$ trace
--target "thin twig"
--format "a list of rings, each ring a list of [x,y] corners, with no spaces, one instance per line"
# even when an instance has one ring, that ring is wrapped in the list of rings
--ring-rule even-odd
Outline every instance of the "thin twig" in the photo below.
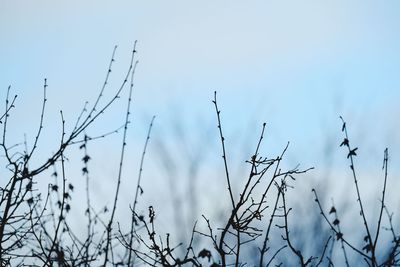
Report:
[[[349,158],[351,163],[350,167],[351,169],[354,182],[356,188],[357,196],[357,200],[359,204],[361,214],[367,235],[368,241],[368,245],[365,247],[367,251],[367,253],[370,249],[372,255],[370,259],[371,261],[372,266],[376,266],[377,265],[375,257],[375,249],[372,238],[366,218],[365,214],[365,210],[363,206],[360,192],[358,184],[358,180],[356,174],[354,163],[354,158],[352,157],[356,156],[356,153],[357,147],[353,149],[351,148],[349,138],[348,136],[346,123],[342,117],[340,115],[340,119],[341,119],[343,124],[342,126],[342,130],[345,134],[345,138],[342,143],[341,146],[343,145],[347,147],[348,151],[347,159],[348,158]]]
[[[129,248],[131,248],[132,247],[135,224],[136,224],[135,211],[136,213],[136,207],[138,200],[139,193],[142,194],[143,190],[141,186],[141,179],[143,171],[144,160],[147,148],[150,138],[151,131],[153,126],[153,123],[155,119],[155,116],[153,116],[150,123],[148,130],[147,135],[142,154],[140,164],[138,177],[135,195],[134,200],[132,207],[132,212],[131,227],[130,231]],[[129,250],[128,261],[128,266],[131,266],[132,253],[132,249]],[[132,261],[132,265],[133,267],[133,263]]]
[[[388,149],[387,147],[384,151],[383,169],[384,171],[384,181],[382,193],[381,205],[380,212],[378,220],[376,233],[373,246],[375,249],[378,241],[381,226],[381,222],[384,209],[385,205],[385,201],[386,189],[387,180],[388,172],[387,174],[388,164]]]
[[[106,266],[108,259],[109,252],[111,241],[111,236],[112,226],[114,219],[118,198],[121,181],[124,158],[126,145],[126,140],[128,125],[130,123],[129,119],[131,102],[132,100],[133,84],[132,81],[129,92],[128,102],[126,114],[125,121],[123,136],[121,152],[119,167],[116,190],[114,199],[114,203],[112,209],[110,219],[107,228],[107,234],[105,251],[104,266]],[[134,75],[137,64],[136,62],[131,73],[132,77],[131,81],[133,80]],[[134,47],[132,54],[132,60],[136,51],[136,41]]]

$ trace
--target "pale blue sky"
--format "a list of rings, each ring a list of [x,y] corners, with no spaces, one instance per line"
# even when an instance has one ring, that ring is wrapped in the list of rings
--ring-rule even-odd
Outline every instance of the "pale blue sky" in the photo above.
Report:
[[[112,83],[116,86],[121,79],[128,63],[133,42],[138,39],[138,66],[134,96],[134,112],[136,127],[132,132],[131,142],[140,145],[131,147],[138,155],[143,142],[147,124],[151,115],[157,115],[154,138],[169,136],[159,129],[167,129],[174,115],[194,126],[199,120],[198,127],[187,127],[189,137],[200,129],[215,125],[215,116],[211,102],[214,90],[218,91],[227,141],[232,150],[240,150],[237,144],[248,138],[255,142],[261,122],[269,123],[267,146],[278,152],[287,141],[292,141],[291,160],[321,169],[325,166],[322,159],[325,150],[333,147],[336,154],[343,158],[338,165],[346,167],[345,153],[336,146],[341,140],[339,114],[349,120],[349,130],[356,144],[363,144],[360,157],[371,168],[379,168],[384,148],[390,146],[393,169],[400,158],[400,137],[398,126],[400,91],[400,1],[123,1],[44,1],[0,0],[0,85],[2,98],[9,84],[21,96],[14,114],[24,125],[16,125],[12,133],[19,140],[37,123],[35,114],[39,113],[43,79],[47,77],[49,85],[49,110],[47,124],[50,132],[59,126],[58,109],[63,108],[71,122],[79,112],[85,100],[92,101],[101,85],[113,47],[119,44]],[[96,129],[103,130],[119,125],[120,112],[112,111]],[[215,132],[210,138],[218,138]],[[241,154],[240,159],[249,156]]]
[[[252,1],[248,2],[238,1],[71,1],[67,2],[4,0],[0,4],[0,49],[1,69],[0,84],[3,92],[10,83],[22,97],[34,97],[41,91],[42,79],[48,77],[51,101],[57,106],[64,100],[63,108],[71,108],[71,101],[77,104],[71,110],[72,115],[80,109],[79,103],[93,98],[102,81],[113,46],[119,44],[114,72],[118,81],[127,65],[132,42],[137,39],[140,63],[136,77],[135,108],[138,113],[166,116],[169,110],[212,117],[212,106],[208,105],[214,90],[219,92],[227,127],[238,124],[234,131],[251,118],[256,124],[267,120],[283,139],[305,144],[321,134],[321,127],[338,127],[337,115],[343,115],[357,127],[379,126],[368,129],[386,138],[383,142],[395,142],[396,118],[398,113],[400,56],[398,49],[400,42],[400,3],[396,1]]]

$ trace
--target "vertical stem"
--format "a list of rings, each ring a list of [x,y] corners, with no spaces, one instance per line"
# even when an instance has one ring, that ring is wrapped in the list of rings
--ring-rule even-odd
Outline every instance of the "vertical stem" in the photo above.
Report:
[[[114,218],[117,205],[118,198],[120,187],[122,175],[122,171],[125,152],[127,131],[129,122],[130,109],[132,97],[133,87],[133,83],[132,83],[136,67],[138,62],[136,62],[131,73],[131,85],[129,91],[128,103],[126,113],[124,128],[121,152],[120,159],[116,190],[114,200],[114,202],[109,222],[107,226],[107,235],[105,251],[105,257],[103,266],[107,265],[109,252],[111,243],[111,236],[112,226]],[[136,52],[136,41],[134,47],[132,54],[132,61]]]

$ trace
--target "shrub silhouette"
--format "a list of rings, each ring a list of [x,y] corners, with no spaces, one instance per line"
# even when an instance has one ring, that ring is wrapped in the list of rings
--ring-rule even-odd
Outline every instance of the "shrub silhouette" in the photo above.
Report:
[[[346,148],[362,223],[359,230],[364,238],[361,242],[353,243],[347,238],[350,234],[344,232],[337,207],[333,205],[326,211],[316,190],[312,189],[315,199],[315,210],[321,214],[313,217],[317,224],[324,223],[329,230],[313,234],[313,229],[307,230],[315,239],[322,238],[324,244],[315,251],[306,251],[306,245],[290,230],[297,222],[292,220],[291,212],[294,207],[290,207],[287,200],[294,188],[295,181],[313,168],[299,168],[284,169],[282,165],[289,143],[283,149],[280,155],[273,157],[262,156],[260,150],[264,137],[266,123],[262,125],[260,136],[253,153],[246,162],[249,167],[248,175],[238,190],[234,190],[229,169],[224,137],[221,112],[218,105],[216,91],[212,102],[215,109],[217,130],[216,135],[220,142],[226,187],[221,189],[221,195],[229,199],[230,207],[222,223],[214,222],[205,214],[194,224],[188,243],[173,244],[171,234],[159,235],[158,230],[157,207],[149,206],[145,215],[137,210],[139,196],[144,193],[141,184],[143,166],[154,120],[150,124],[142,155],[135,193],[130,210],[131,218],[129,229],[122,229],[115,217],[120,191],[127,132],[129,127],[134,74],[137,64],[135,60],[136,42],[126,74],[115,94],[104,100],[104,92],[107,88],[113,65],[116,47],[114,48],[104,83],[93,105],[85,104],[72,130],[66,129],[62,110],[60,114],[62,130],[59,145],[48,159],[38,164],[34,161],[42,134],[43,120],[46,114],[47,91],[47,79],[44,80],[42,106],[38,129],[30,150],[26,140],[23,151],[18,150],[20,146],[8,143],[8,124],[18,96],[10,97],[11,87],[7,91],[4,113],[0,117],[3,129],[1,144],[8,178],[2,182],[0,189],[0,266],[214,266],[367,266],[399,266],[399,253],[400,239],[393,222],[393,217],[385,203],[388,174],[388,148],[384,152],[383,168],[384,174],[379,214],[373,225],[367,220],[354,161],[358,151],[350,145],[346,122],[341,118],[344,138],[339,147]],[[120,151],[119,170],[111,209],[94,210],[91,202],[89,157],[88,144],[95,139],[102,138],[119,131],[123,133]],[[83,154],[81,171],[86,180],[86,207],[84,217],[78,219],[85,222],[86,236],[76,235],[65,218],[69,215],[74,187],[66,177],[65,152],[72,146],[79,146]],[[92,125],[120,98],[123,90],[128,90],[123,128],[93,137],[86,136],[85,130]],[[37,187],[37,176],[52,168],[53,183],[48,183],[47,191],[43,192]],[[382,238],[383,230],[390,235],[390,239]],[[102,99],[106,104],[100,105]]]

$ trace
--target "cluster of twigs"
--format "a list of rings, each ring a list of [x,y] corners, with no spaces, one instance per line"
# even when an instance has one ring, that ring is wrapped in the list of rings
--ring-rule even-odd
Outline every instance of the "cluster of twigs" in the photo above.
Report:
[[[364,260],[366,265],[375,267],[380,266],[400,266],[400,261],[399,257],[400,249],[400,235],[396,233],[393,225],[392,216],[387,207],[385,200],[387,191],[388,169],[388,147],[384,151],[383,164],[382,168],[384,172],[382,191],[382,196],[380,200],[380,206],[379,215],[376,220],[375,231],[371,232],[374,226],[367,222],[365,206],[363,204],[355,166],[355,161],[357,147],[353,148],[350,144],[346,123],[341,116],[340,118],[342,121],[342,131],[344,134],[344,138],[339,147],[345,147],[347,150],[347,157],[350,162],[350,169],[355,187],[357,200],[359,207],[359,213],[362,219],[363,244],[360,248],[355,244],[351,243],[341,229],[341,222],[338,216],[338,211],[334,205],[330,208],[329,213],[334,215],[333,220],[329,219],[327,214],[323,209],[319,198],[315,189],[312,189],[319,209],[322,216],[329,226],[336,240],[340,241],[341,249],[343,253],[344,262],[346,266],[352,266],[349,260],[348,253],[349,249]],[[391,237],[390,243],[381,242],[378,247],[378,241],[382,238],[381,229],[389,230]],[[384,211],[387,217],[388,227],[383,227],[383,219]],[[333,266],[333,258],[328,260]]]
[[[218,106],[216,91],[212,101],[216,114],[218,134],[221,146],[226,189],[222,189],[229,203],[227,215],[222,222],[214,222],[203,214],[201,222],[195,222],[187,245],[180,241],[176,243],[169,233],[162,235],[158,233],[156,210],[153,206],[149,206],[147,215],[137,211],[138,197],[144,193],[141,184],[144,160],[153,124],[154,116],[151,122],[143,150],[135,193],[130,208],[130,227],[126,230],[121,228],[116,218],[123,171],[127,132],[130,121],[134,74],[137,64],[135,60],[136,46],[135,42],[129,66],[124,79],[113,95],[108,100],[103,97],[112,69],[116,48],[113,52],[104,83],[93,105],[85,104],[72,130],[67,131],[62,111],[60,111],[61,132],[59,145],[48,159],[40,164],[32,164],[40,144],[46,111],[47,80],[44,81],[42,106],[38,129],[30,149],[25,139],[23,151],[18,150],[20,146],[8,143],[8,123],[18,96],[10,97],[10,86],[7,91],[5,109],[0,118],[3,130],[0,146],[2,150],[8,177],[0,186],[0,266],[136,266],[140,265],[157,266],[255,266],[338,266],[342,261],[334,257],[334,244],[338,242],[345,266],[359,266],[361,257],[365,266],[399,266],[400,238],[393,225],[393,215],[389,212],[385,202],[388,173],[388,149],[385,149],[383,165],[384,177],[379,216],[374,228],[367,220],[355,168],[357,149],[350,146],[346,123],[342,118],[344,138],[340,146],[346,147],[363,226],[364,240],[362,245],[352,243],[344,232],[336,207],[332,206],[326,213],[316,190],[312,190],[320,213],[329,228],[323,247],[310,255],[306,255],[304,246],[292,232],[289,224],[293,208],[288,203],[288,192],[293,189],[296,178],[313,168],[301,169],[297,166],[285,170],[282,165],[289,143],[284,148],[280,155],[273,157],[261,156],[261,149],[266,127],[264,122],[254,152],[246,162],[249,166],[249,173],[240,185],[234,184],[231,177],[225,138],[223,133],[221,112]],[[120,97],[125,87],[128,87],[127,107],[122,129],[122,140],[116,185],[111,208],[96,210],[91,204],[89,165],[91,158],[88,152],[88,144],[94,140],[119,131],[119,129],[94,137],[89,137],[86,132]],[[86,182],[85,235],[74,233],[66,219],[69,214],[74,187],[69,181],[65,162],[67,149],[77,144],[83,153],[82,173]],[[51,169],[53,182],[49,184],[46,192],[40,192],[37,186],[38,178]],[[392,236],[389,245],[381,236],[383,227]],[[388,225],[384,227],[384,214]],[[100,100],[106,101],[102,106]]]
[[[314,251],[312,255],[306,256],[305,251],[306,247],[291,233],[289,225],[291,208],[287,203],[287,190],[294,187],[291,184],[297,175],[305,173],[313,168],[301,170],[297,167],[285,171],[281,170],[281,163],[288,148],[288,144],[279,156],[270,158],[260,156],[260,149],[264,135],[266,124],[264,124],[254,153],[247,162],[250,166],[250,171],[238,195],[235,195],[229,171],[227,155],[221,121],[221,113],[219,109],[215,93],[213,102],[217,118],[217,126],[222,149],[222,154],[225,176],[227,197],[232,207],[223,225],[215,228],[210,219],[203,215],[207,231],[200,231],[195,223],[193,228],[190,240],[186,248],[187,252],[181,259],[175,249],[183,243],[171,247],[169,233],[164,239],[160,236],[156,237],[155,216],[154,208],[150,206],[148,217],[134,213],[144,231],[144,237],[138,231],[137,238],[142,246],[133,250],[140,260],[151,266],[182,266],[186,264],[194,266],[244,266],[253,264],[257,266],[328,266],[399,266],[399,251],[400,237],[395,231],[392,219],[393,215],[389,213],[385,203],[387,180],[388,150],[385,148],[383,165],[384,175],[381,204],[375,232],[372,233],[366,218],[354,164],[357,148],[351,148],[349,140],[346,124],[341,117],[343,123],[342,130],[346,136],[340,145],[348,148],[347,157],[350,161],[350,166],[363,225],[365,230],[364,245],[358,248],[359,244],[353,244],[345,238],[335,205],[331,207],[328,215],[323,209],[316,190],[312,190],[320,213],[330,229],[331,233],[313,233],[313,229],[306,229],[312,234],[327,237],[319,251]],[[378,246],[382,228],[389,231],[392,237],[390,244],[384,241]],[[196,236],[210,241],[211,247],[201,248],[200,241],[194,242]],[[343,254],[343,262],[335,253],[335,243],[338,243]],[[388,227],[383,227],[383,221],[384,211],[387,216]],[[281,236],[281,241],[270,242],[277,234]],[[327,217],[333,215],[333,220]],[[360,261],[358,255],[365,261]]]
[[[117,258],[114,252],[115,242],[117,241],[115,228],[116,224],[114,216],[117,206],[126,141],[126,137],[129,121],[133,87],[133,79],[137,63],[135,62],[136,46],[135,41],[129,66],[124,79],[110,98],[104,100],[104,93],[108,86],[117,47],[114,48],[104,82],[92,107],[86,102],[72,130],[68,131],[65,127],[64,113],[60,110],[61,131],[59,145],[51,156],[44,162],[36,164],[37,148],[40,144],[46,111],[47,95],[47,79],[44,80],[42,108],[37,133],[30,150],[26,139],[24,150],[19,150],[20,145],[9,144],[7,137],[9,133],[8,122],[16,102],[17,96],[10,98],[11,87],[8,87],[4,112],[0,118],[3,129],[0,145],[8,173],[7,183],[2,182],[0,189],[0,266],[92,266],[93,264],[105,266],[119,262],[124,262],[125,258]],[[120,97],[127,86],[129,91],[126,115],[123,128],[123,136],[120,163],[114,200],[109,218],[105,220],[100,216],[108,210],[95,211],[90,201],[90,188],[88,164],[90,157],[87,151],[87,144],[95,139],[102,138],[119,130],[119,129],[94,137],[90,137],[85,134],[86,130],[100,118]],[[82,173],[86,178],[86,189],[87,207],[85,213],[87,220],[86,226],[87,232],[86,236],[76,235],[70,227],[66,219],[71,208],[70,203],[74,187],[68,180],[68,171],[65,167],[67,149],[77,144],[84,152]],[[54,184],[49,182],[47,192],[40,192],[36,185],[40,176],[53,167]]]

